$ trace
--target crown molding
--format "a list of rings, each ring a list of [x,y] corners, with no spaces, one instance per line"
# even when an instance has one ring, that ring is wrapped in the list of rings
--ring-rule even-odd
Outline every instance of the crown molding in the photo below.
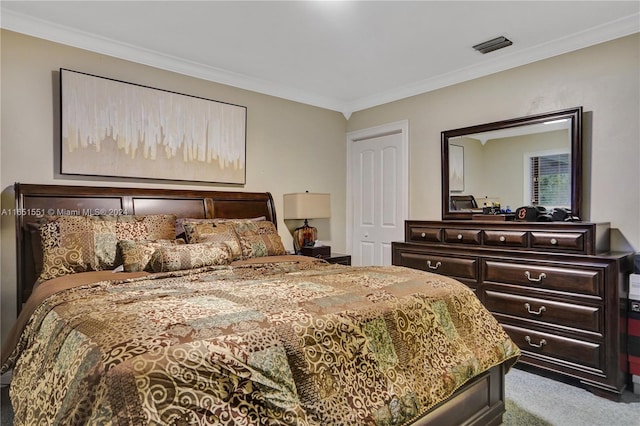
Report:
[[[340,112],[348,119],[355,112],[488,75],[597,44],[640,32],[640,14],[636,14],[584,31],[573,34],[567,37],[511,54],[504,54],[458,70],[384,92],[365,97],[349,102],[303,91],[268,81],[218,68],[208,66],[117,41],[31,17],[2,8],[2,18],[0,27],[13,31],[98,53],[234,87]]]
[[[344,101],[334,99],[311,93],[304,92],[293,88],[257,78],[202,64],[114,40],[35,18],[5,9],[1,9],[2,18],[0,24],[2,28],[31,36],[145,65],[247,90],[327,109],[342,112],[344,105]]]

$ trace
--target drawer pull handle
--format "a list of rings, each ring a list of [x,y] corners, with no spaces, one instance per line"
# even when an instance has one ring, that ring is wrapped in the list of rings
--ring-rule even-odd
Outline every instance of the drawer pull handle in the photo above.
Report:
[[[463,235],[462,234],[458,234],[457,237],[458,240],[462,240],[463,239]]]
[[[500,236],[499,239],[500,242],[504,242],[506,241],[506,237],[504,236]]]
[[[422,234],[421,232],[421,237],[424,238],[426,237],[426,233],[424,231]]]
[[[441,266],[441,262],[439,260],[433,267],[431,262],[430,259],[427,263],[427,265],[430,269],[435,270],[436,270]]]
[[[548,343],[546,341],[545,339],[541,339],[539,343],[539,344],[532,343],[531,341],[531,337],[527,335],[525,338],[526,342],[530,345],[529,346],[537,348],[541,348]]]
[[[545,273],[541,273],[538,278],[533,278],[532,279],[531,274],[529,271],[525,271],[525,273],[524,273],[528,280],[532,282],[541,282],[545,277],[546,279],[546,275]]]
[[[524,306],[528,313],[535,315],[542,315],[542,313],[546,311],[546,307],[544,305],[539,308],[538,311],[533,311],[531,310],[531,306],[529,303],[525,303]]]
[[[550,244],[553,245],[557,245],[558,243],[557,239],[553,238],[550,240]]]

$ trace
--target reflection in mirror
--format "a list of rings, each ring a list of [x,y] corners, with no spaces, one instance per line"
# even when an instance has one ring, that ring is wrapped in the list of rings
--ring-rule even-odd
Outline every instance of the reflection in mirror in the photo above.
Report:
[[[442,132],[443,204],[443,219],[469,219],[475,213],[482,213],[482,207],[499,204],[503,211],[529,205],[542,206],[548,209],[559,207],[571,210],[573,215],[579,216],[580,207],[581,149],[581,107],[567,110]],[[455,201],[466,198],[474,199],[473,203],[462,204]]]

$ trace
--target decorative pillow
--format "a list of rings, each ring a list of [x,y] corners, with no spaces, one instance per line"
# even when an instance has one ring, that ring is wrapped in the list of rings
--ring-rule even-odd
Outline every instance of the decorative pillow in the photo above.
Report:
[[[177,239],[175,240],[160,240],[148,241],[120,240],[118,243],[118,251],[122,257],[124,271],[128,272],[151,271],[150,261],[152,256],[157,249],[161,247],[168,247],[185,244],[184,239]]]
[[[117,256],[117,242],[121,240],[131,240],[136,241],[145,240],[149,241],[162,240],[173,240],[176,215],[143,215],[139,216],[129,215],[121,215],[115,216],[107,215],[87,216],[90,223],[94,241],[94,253],[95,257],[92,264],[94,270],[112,269],[117,264],[123,263]]]
[[[52,218],[47,222],[41,224],[39,229],[42,247],[42,270],[37,281],[45,281],[56,277],[78,272],[83,272],[91,270],[91,261],[93,255],[91,235],[87,230],[87,222],[84,216],[63,216],[62,217]]]
[[[235,232],[234,227],[231,223],[222,223],[204,222],[200,223],[188,222],[184,222],[183,224],[187,241],[190,244],[208,242],[225,243],[231,251],[233,260],[237,260],[242,258],[242,252],[239,239]]]
[[[208,242],[203,243],[199,243],[171,246],[162,246],[155,250],[149,262],[152,272],[164,272],[191,269],[207,266],[227,264],[231,262],[232,256],[230,248],[225,243]]]
[[[176,238],[185,238],[186,240],[186,235],[184,227],[184,222],[197,223],[201,223],[212,222],[212,219],[200,218],[177,218],[175,224],[175,234]]]
[[[185,222],[196,223],[221,223],[229,221],[245,220],[254,221],[261,221],[266,220],[266,216],[261,216],[256,218],[244,219],[232,219],[216,218],[212,219],[202,218],[177,218],[175,224],[175,232],[176,238],[180,238],[185,236],[185,230],[183,225]]]
[[[236,222],[253,222],[264,221],[266,220],[266,216],[259,216],[261,217],[249,218],[242,218],[244,219],[236,218],[216,218],[212,219],[214,223]]]
[[[231,222],[240,242],[242,253],[244,259],[256,257],[282,255],[287,254],[284,246],[275,226],[271,221],[237,221]]]
[[[40,221],[27,223],[27,228],[28,236],[30,241],[31,251],[33,257],[34,263],[34,268],[35,276],[39,277],[42,272],[43,264],[43,254],[41,234],[41,226],[44,221],[44,218],[39,218],[35,220],[41,219]]]
[[[71,273],[98,270],[112,269],[116,263],[117,241],[122,240],[165,240],[174,239],[174,231],[175,215],[150,215],[142,216],[120,215],[100,215],[98,216],[47,216],[44,223],[40,227],[40,234],[43,253],[43,261],[42,270],[38,281],[43,281]]]

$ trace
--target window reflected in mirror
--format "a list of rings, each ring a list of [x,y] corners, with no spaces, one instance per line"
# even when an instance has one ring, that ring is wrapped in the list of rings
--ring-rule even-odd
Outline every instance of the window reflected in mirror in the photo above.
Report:
[[[528,157],[527,162],[528,168],[525,172],[527,187],[525,194],[524,204],[537,205],[542,205],[548,208],[560,207],[569,209],[571,204],[570,195],[570,160],[569,151],[562,153],[551,154],[545,153],[531,153]]]

